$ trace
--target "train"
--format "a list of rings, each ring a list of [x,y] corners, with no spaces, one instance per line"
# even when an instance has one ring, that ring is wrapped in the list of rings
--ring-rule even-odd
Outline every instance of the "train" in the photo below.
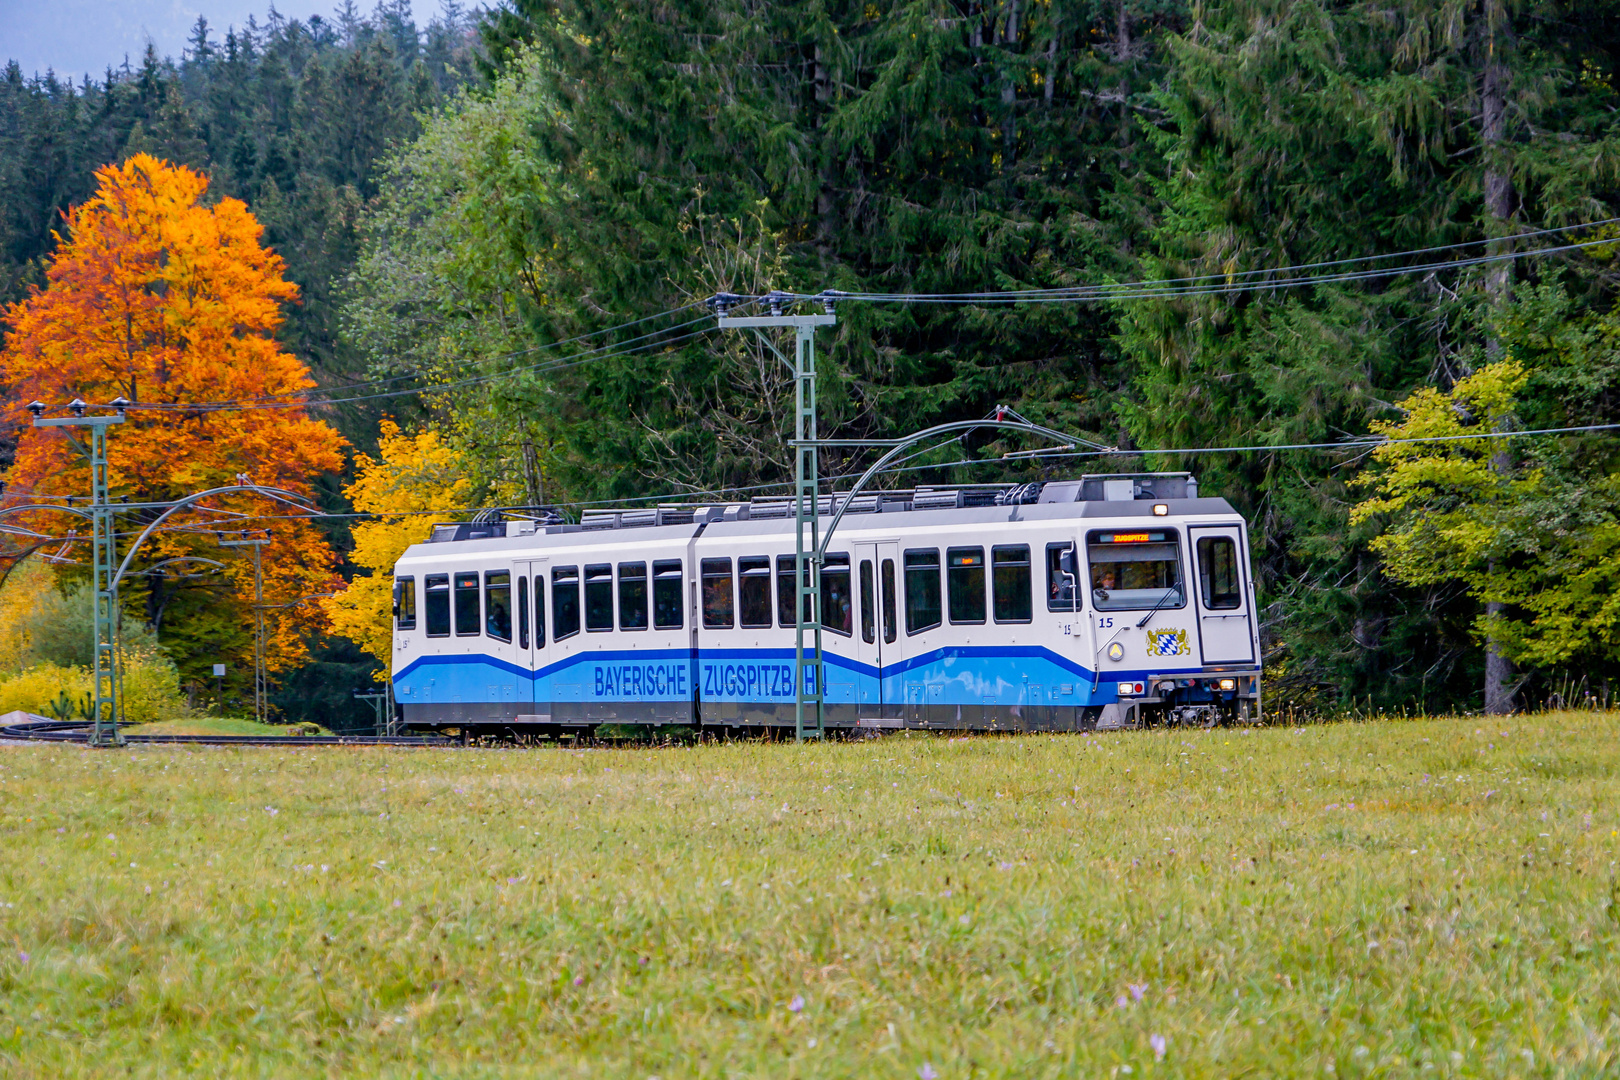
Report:
[[[1261,718],[1261,654],[1246,522],[1225,499],[1203,495],[1188,472],[1093,475],[1034,483],[823,495],[817,509],[823,536],[838,508],[844,514],[827,542],[820,577],[822,713],[828,733],[894,729],[985,732],[1090,731],[1168,724],[1254,723]],[[576,524],[546,515],[483,517],[440,526],[396,561],[394,581],[392,689],[399,721],[409,730],[534,739],[589,737],[604,725],[677,727],[712,733],[780,733],[796,723],[795,509],[791,497],[584,513]]]

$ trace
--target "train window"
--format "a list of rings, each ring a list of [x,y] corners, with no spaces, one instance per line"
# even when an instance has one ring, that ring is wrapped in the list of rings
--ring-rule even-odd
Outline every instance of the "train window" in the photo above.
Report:
[[[992,586],[994,597],[994,616],[997,623],[1031,622],[1032,616],[1030,550],[1027,545],[997,546],[992,549]]]
[[[1197,552],[1201,593],[1204,607],[1211,610],[1234,609],[1241,606],[1241,596],[1238,581],[1236,546],[1230,537],[1202,537],[1197,542]]]
[[[546,643],[546,617],[545,584],[543,575],[537,571],[533,578],[534,596],[534,645],[536,649],[543,648]]]
[[[589,564],[584,567],[584,603],[586,631],[591,632],[611,631],[614,625],[613,612],[613,573],[611,564]]]
[[[1075,545],[1071,543],[1047,544],[1046,551],[1048,608],[1052,611],[1071,612],[1077,610],[1076,589]]]
[[[643,562],[619,563],[619,625],[622,630],[634,630],[647,629],[648,622],[647,564]]]
[[[939,626],[941,622],[941,605],[939,553],[937,549],[908,550],[904,553],[906,630],[908,634],[915,634]]]
[[[1087,535],[1091,593],[1094,606],[1099,610],[1149,610],[1157,608],[1178,608],[1185,605],[1185,596],[1180,571],[1179,542],[1174,530],[1135,530],[1131,531],[1095,530]]]
[[[397,630],[414,630],[416,626],[416,598],[414,577],[406,576],[395,579],[394,608]]]
[[[853,626],[853,599],[851,591],[850,557],[848,553],[827,553],[824,558],[820,576],[822,625],[826,628],[846,636],[852,635]]]
[[[489,637],[505,642],[510,642],[512,637],[511,576],[508,571],[487,571],[485,575],[485,630]]]
[[[894,559],[883,559],[881,567],[883,636],[884,643],[893,643],[897,640],[896,585],[896,576]]]
[[[739,557],[738,564],[738,606],[739,626],[746,628],[768,628],[772,626],[770,564],[769,556]]]
[[[530,610],[528,600],[528,578],[520,575],[517,582],[517,592],[516,607],[518,626],[518,648],[526,651],[529,647],[529,618]]]
[[[665,560],[653,562],[653,617],[655,629],[681,629],[683,625],[683,604],[682,600],[683,584],[682,564],[680,560]]]
[[[474,636],[480,634],[480,605],[479,574],[475,572],[457,573],[454,577],[454,603],[455,631],[458,636]]]
[[[426,575],[424,582],[426,634],[430,637],[442,637],[449,636],[451,631],[449,576],[444,574]]]
[[[873,563],[869,560],[862,560],[860,564],[860,612],[862,640],[869,644],[875,642],[875,624],[876,620],[874,586]]]
[[[796,588],[795,555],[782,555],[777,557],[778,603],[778,625],[784,628],[794,627],[798,624],[794,614],[794,597]],[[813,619],[810,599],[806,596],[804,613],[807,621]]]
[[[947,582],[950,621],[954,624],[981,624],[985,622],[986,608],[984,551],[982,547],[952,548],[947,550]]]
[[[701,578],[703,625],[710,629],[728,629],[734,625],[734,601],[731,560],[727,558],[701,560]]]
[[[552,573],[553,639],[559,642],[580,632],[580,604],[578,570],[576,566],[554,568]]]

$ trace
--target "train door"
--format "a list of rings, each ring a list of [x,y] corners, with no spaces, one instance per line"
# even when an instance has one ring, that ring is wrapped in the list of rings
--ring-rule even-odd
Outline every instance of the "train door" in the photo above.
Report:
[[[1246,584],[1246,561],[1241,526],[1234,524],[1219,526],[1188,526],[1196,570],[1195,601],[1197,608],[1203,664],[1251,664],[1254,660],[1251,604]]]
[[[514,642],[519,668],[523,671],[518,688],[521,715],[549,721],[550,705],[550,692],[541,693],[536,674],[543,667],[547,641],[546,626],[546,577],[548,560],[518,560],[513,563],[514,586],[513,602],[515,627]]]
[[[898,541],[855,544],[855,590],[859,601],[854,650],[860,665],[856,688],[858,709],[857,722],[862,726],[886,726],[884,720],[897,727],[901,714],[900,691],[896,688],[886,696],[884,673],[885,649],[894,654],[898,647],[898,558]]]

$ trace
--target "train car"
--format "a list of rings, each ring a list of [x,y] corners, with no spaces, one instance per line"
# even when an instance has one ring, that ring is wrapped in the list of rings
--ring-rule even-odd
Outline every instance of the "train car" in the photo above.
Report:
[[[853,498],[829,543],[821,575],[825,723],[829,729],[904,728],[983,731],[1074,731],[1172,723],[1254,722],[1260,717],[1260,659],[1256,606],[1245,522],[1223,498],[1201,497],[1190,474],[1113,474],[1039,484],[882,492]],[[795,708],[794,519],[788,498],[586,515],[580,523],[498,520],[437,526],[430,541],[411,547],[395,566],[393,689],[401,720],[409,729],[558,737],[590,733],[600,724],[678,725],[737,731],[792,728]],[[840,496],[822,497],[822,530],[826,530]]]

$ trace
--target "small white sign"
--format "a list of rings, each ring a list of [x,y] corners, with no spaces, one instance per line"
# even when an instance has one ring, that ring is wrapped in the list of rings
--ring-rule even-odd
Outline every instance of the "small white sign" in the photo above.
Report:
[[[226,664],[213,664],[213,673],[215,677],[223,677],[226,673]]]

